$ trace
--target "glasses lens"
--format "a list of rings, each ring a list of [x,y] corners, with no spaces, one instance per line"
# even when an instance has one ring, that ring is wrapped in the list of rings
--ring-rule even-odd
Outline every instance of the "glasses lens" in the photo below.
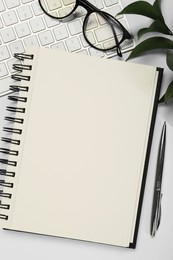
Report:
[[[100,14],[96,12],[92,12],[88,17],[88,18],[85,23],[85,36],[89,42],[90,44],[99,49],[104,50],[108,50],[117,46],[116,37],[118,38],[118,42],[120,41],[119,36],[122,35],[122,31],[120,28],[119,24],[114,21],[113,25],[110,25],[109,20],[101,14]]]
[[[67,16],[72,13],[75,8],[76,4],[76,0],[39,0],[40,4],[42,8],[46,13],[52,17],[61,19]]]

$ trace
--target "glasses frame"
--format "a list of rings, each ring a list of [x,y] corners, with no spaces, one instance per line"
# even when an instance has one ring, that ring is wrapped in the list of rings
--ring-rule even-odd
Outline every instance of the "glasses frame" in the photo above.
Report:
[[[102,11],[88,1],[86,0],[76,0],[76,4],[74,6],[73,10],[67,15],[63,17],[59,18],[60,17],[55,17],[46,11],[43,7],[41,3],[41,0],[38,0],[40,6],[44,13],[52,18],[60,20],[62,20],[68,17],[72,14],[74,13],[78,6],[82,6],[87,12],[84,19],[82,28],[84,37],[86,41],[89,45],[95,49],[102,51],[110,51],[116,49],[117,53],[118,56],[122,57],[121,49],[120,45],[126,40],[129,40],[133,38],[133,37],[121,23],[121,22],[110,14],[106,12]],[[86,30],[87,24],[89,17],[92,13],[96,13],[103,17],[107,22],[110,26],[112,30],[114,37],[116,45],[112,47],[104,49],[102,49],[92,44],[87,38],[86,33],[87,32]],[[116,33],[114,28],[115,24],[116,26],[118,25],[122,31],[122,33],[123,35],[121,40],[119,41]]]

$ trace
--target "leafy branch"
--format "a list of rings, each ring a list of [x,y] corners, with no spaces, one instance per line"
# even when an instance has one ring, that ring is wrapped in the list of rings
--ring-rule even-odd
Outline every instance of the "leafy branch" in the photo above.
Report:
[[[173,33],[167,25],[163,16],[161,8],[161,0],[155,0],[153,4],[153,5],[145,1],[137,1],[126,6],[118,15],[121,14],[130,14],[141,15],[152,19],[153,20],[150,26],[148,27],[142,28],[138,31],[137,35],[139,39],[140,38],[145,34],[152,32],[156,32],[160,34],[171,36],[173,36]],[[144,54],[149,51],[156,50],[158,49],[164,51],[166,50],[166,58],[167,64],[170,70],[173,71],[173,53],[170,51],[173,50],[173,42],[171,39],[164,36],[157,36],[155,37],[149,37],[145,40],[139,43],[132,51],[127,60],[132,59]],[[173,98],[173,81],[171,81],[165,93],[161,99],[160,98],[160,102],[164,102],[166,103],[171,99]]]

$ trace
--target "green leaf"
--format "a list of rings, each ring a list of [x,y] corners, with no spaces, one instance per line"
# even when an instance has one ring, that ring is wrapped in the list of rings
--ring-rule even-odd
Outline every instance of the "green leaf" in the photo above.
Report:
[[[169,51],[167,51],[166,59],[168,67],[169,67],[169,69],[173,71],[173,53],[172,53]]]
[[[137,1],[133,3],[132,3],[127,6],[119,13],[116,15],[123,14],[133,14],[142,15],[151,18],[155,20],[159,19],[159,20],[163,21],[163,17],[161,13],[158,9],[158,8],[154,6],[154,8],[152,5],[145,1]],[[156,3],[155,5],[157,6]]]
[[[162,37],[153,37],[146,40],[145,40],[137,45],[132,51],[127,60],[132,59],[141,55],[142,55],[146,52],[157,49],[173,49],[173,41],[172,41],[169,39]]]
[[[167,103],[172,97],[173,99],[173,80],[169,85],[164,96],[164,102]]]
[[[165,95],[164,95],[159,99],[159,103],[163,103],[164,101],[164,99]]]
[[[139,40],[144,34],[151,32],[150,31],[150,26],[149,28],[145,27],[147,28],[143,28],[139,30],[137,34]]]
[[[157,11],[158,13],[159,11],[161,18],[162,16],[162,21],[164,21],[164,18],[162,14],[161,7],[161,0],[155,0],[155,1],[153,5],[153,6]]]
[[[165,23],[164,23],[159,20],[157,20],[153,22],[150,26],[151,27],[141,29],[139,30],[137,36],[138,34],[138,38],[139,38],[144,34],[152,32],[157,32],[162,33],[168,35],[172,35],[172,33]]]

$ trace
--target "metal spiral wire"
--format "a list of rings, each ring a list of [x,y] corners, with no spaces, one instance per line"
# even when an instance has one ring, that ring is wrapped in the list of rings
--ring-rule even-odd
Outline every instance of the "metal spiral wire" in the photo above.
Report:
[[[1,140],[3,143],[15,145],[16,149],[5,148],[5,147],[0,148],[0,154],[3,155],[14,158],[15,159],[8,159],[0,158],[0,209],[6,210],[10,210],[10,204],[4,203],[2,198],[11,199],[12,195],[10,191],[14,185],[14,181],[7,181],[4,179],[5,177],[14,178],[16,174],[15,168],[17,165],[17,156],[20,154],[17,148],[20,144],[21,140],[20,139],[22,132],[21,126],[24,122],[24,118],[21,116],[26,112],[26,108],[22,107],[21,103],[27,102],[27,95],[19,96],[19,92],[29,92],[29,86],[12,85],[8,88],[13,91],[13,95],[8,96],[8,100],[12,101],[12,105],[6,107],[7,112],[15,114],[12,116],[5,116],[4,120],[8,122],[11,126],[7,126],[3,127],[4,133],[14,135],[12,134],[16,134],[20,137],[16,139],[8,137],[2,137]],[[13,68],[17,73],[12,75],[11,78],[17,82],[22,81],[30,81],[30,76],[25,76],[27,75],[19,74],[23,71],[28,70],[32,70],[32,65],[17,64],[13,64]],[[17,53],[13,55],[17,60],[23,61],[26,59],[32,60],[35,56],[31,54]],[[0,214],[0,219],[8,220],[8,214]],[[10,171],[6,170],[8,165],[12,167],[14,170]],[[10,192],[4,192],[3,189],[8,188]],[[16,124],[20,126],[16,127]],[[13,126],[15,123],[15,127]]]

